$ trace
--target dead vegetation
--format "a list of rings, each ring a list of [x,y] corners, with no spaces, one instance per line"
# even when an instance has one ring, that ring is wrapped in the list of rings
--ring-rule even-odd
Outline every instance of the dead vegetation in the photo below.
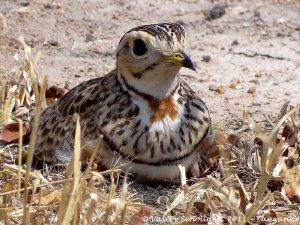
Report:
[[[58,224],[89,224],[93,223],[100,224],[124,224],[126,215],[137,213],[142,204],[131,202],[128,197],[126,177],[123,181],[122,187],[117,198],[116,193],[118,185],[114,180],[114,174],[120,171],[116,169],[103,172],[91,171],[93,159],[92,157],[84,172],[81,172],[81,164],[79,160],[80,148],[80,138],[79,116],[74,116],[76,127],[74,154],[72,161],[67,167],[63,167],[62,171],[49,172],[49,168],[46,167],[44,171],[47,176],[43,176],[39,171],[32,171],[31,168],[33,157],[35,138],[37,130],[40,114],[46,103],[45,96],[47,85],[45,76],[41,83],[35,69],[40,54],[35,55],[31,52],[31,48],[24,42],[22,38],[19,38],[25,52],[23,75],[25,82],[25,86],[18,86],[14,85],[12,88],[3,83],[1,95],[1,124],[5,126],[2,127],[0,137],[4,142],[9,143],[18,140],[18,144],[5,145],[1,150],[1,172],[0,177],[2,190],[0,194],[1,207],[0,211],[1,219],[5,224],[53,224],[54,222]],[[26,107],[34,106],[35,115],[32,122],[31,131],[31,136],[29,144],[25,149],[23,145],[23,130],[22,121],[13,115],[24,103],[24,96],[27,96]],[[104,174],[112,178],[109,187],[105,184]],[[18,138],[11,138],[7,131],[12,132],[12,130],[19,134]],[[16,95],[16,91],[22,88],[24,94],[20,98]],[[18,130],[12,126],[12,119],[19,122]],[[27,162],[22,166],[22,160]],[[22,102],[17,105],[16,102]]]

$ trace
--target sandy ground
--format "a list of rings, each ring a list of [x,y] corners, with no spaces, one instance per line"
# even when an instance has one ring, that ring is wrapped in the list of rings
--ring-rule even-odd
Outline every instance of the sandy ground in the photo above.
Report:
[[[126,31],[137,25],[170,21],[183,23],[188,32],[189,46],[186,51],[197,65],[197,72],[182,69],[183,77],[203,98],[208,105],[216,128],[229,132],[239,128],[243,109],[247,107],[251,116],[258,121],[262,121],[264,113],[270,116],[276,116],[284,102],[291,101],[295,104],[300,102],[299,92],[300,88],[300,5],[299,1],[223,1],[164,1],[163,6],[161,1],[129,1],[123,0],[115,1],[85,0],[75,1],[25,0],[1,0],[0,11],[6,19],[6,26],[0,39],[0,78],[9,75],[13,78],[21,72],[17,69],[20,65],[22,60],[18,52],[18,47],[13,39],[20,35],[24,36],[27,43],[35,49],[41,49],[42,55],[39,65],[39,74],[48,74],[50,84],[55,84],[62,87],[71,87],[85,80],[95,77],[104,75],[115,67],[115,51],[119,40]],[[226,13],[221,18],[209,20],[207,16],[215,5],[226,5]],[[224,87],[225,92],[220,94],[212,90],[220,85]]]
[[[22,56],[17,43],[14,39],[21,35],[25,37],[26,42],[35,50],[40,49],[42,54],[38,68],[40,74],[48,75],[50,84],[54,84],[68,89],[84,80],[104,75],[115,67],[115,51],[119,40],[125,32],[137,25],[162,22],[182,22],[187,29],[189,40],[189,46],[186,51],[197,65],[197,72],[182,69],[183,78],[203,97],[204,101],[208,104],[215,129],[228,133],[240,129],[242,125],[241,120],[244,108],[248,109],[250,116],[258,122],[264,123],[264,114],[268,115],[271,119],[276,117],[283,103],[290,100],[293,104],[300,103],[300,1],[294,1],[212,1],[204,0],[198,1],[186,0],[160,1],[156,0],[146,1],[139,0],[131,1],[121,0],[117,1],[101,0],[56,1],[46,0],[0,0],[0,11],[3,15],[0,19],[0,79],[15,80],[21,75]],[[154,189],[146,185],[142,185],[133,187],[138,194],[148,189],[148,195],[136,195],[148,204],[158,204],[159,196],[170,196],[169,191],[160,185]],[[226,4],[224,15],[217,19],[208,19],[213,6]]]

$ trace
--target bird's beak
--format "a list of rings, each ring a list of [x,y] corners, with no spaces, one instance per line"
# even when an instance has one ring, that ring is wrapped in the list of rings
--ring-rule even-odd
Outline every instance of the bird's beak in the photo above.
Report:
[[[163,62],[170,62],[182,67],[185,67],[190,69],[196,71],[195,67],[192,61],[189,56],[188,56],[182,51],[181,50],[174,52],[172,55],[164,57],[160,60]]]

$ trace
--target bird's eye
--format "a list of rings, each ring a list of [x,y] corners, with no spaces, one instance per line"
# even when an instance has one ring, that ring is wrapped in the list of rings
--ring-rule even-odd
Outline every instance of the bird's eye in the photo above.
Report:
[[[135,39],[133,43],[133,53],[137,56],[142,56],[146,54],[148,50],[145,43],[140,39]]]

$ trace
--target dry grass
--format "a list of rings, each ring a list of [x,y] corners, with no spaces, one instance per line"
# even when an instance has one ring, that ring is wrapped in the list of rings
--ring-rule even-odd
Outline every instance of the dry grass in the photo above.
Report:
[[[17,107],[24,106],[30,108],[34,107],[35,115],[32,125],[30,144],[24,148],[22,137],[22,126],[20,126],[20,134],[19,143],[2,146],[1,150],[0,195],[0,224],[123,224],[128,223],[133,225],[142,224],[144,215],[149,224],[197,224],[205,222],[209,220],[211,224],[227,223],[232,224],[258,224],[269,218],[278,219],[287,219],[298,215],[299,203],[292,203],[284,188],[271,192],[268,187],[271,181],[280,181],[289,186],[299,196],[299,147],[299,125],[296,120],[296,113],[299,114],[300,104],[290,109],[288,105],[284,106],[281,114],[272,129],[268,134],[254,122],[249,122],[249,116],[245,110],[243,121],[245,127],[241,132],[250,129],[253,135],[260,143],[246,143],[239,139],[237,135],[233,142],[221,142],[219,147],[221,155],[218,162],[218,170],[205,177],[195,179],[193,184],[188,186],[184,171],[181,167],[181,190],[173,189],[175,196],[172,202],[163,211],[153,204],[147,206],[152,209],[151,213],[142,202],[133,200],[136,193],[131,194],[131,187],[128,183],[126,177],[120,178],[118,169],[101,172],[93,171],[93,162],[94,152],[85,170],[81,171],[80,152],[80,136],[79,115],[74,115],[74,121],[76,128],[74,154],[70,164],[56,167],[47,166],[41,171],[35,171],[31,170],[35,140],[40,114],[45,105],[45,95],[47,79],[38,76],[36,66],[41,53],[34,54],[22,38],[18,38],[24,49],[24,61],[23,70],[24,86],[9,86],[3,82],[0,103],[1,110],[0,118],[2,125],[13,120],[23,123],[14,113]],[[288,123],[292,125],[290,131],[294,134],[287,137],[280,135],[284,126]],[[292,158],[295,163],[292,170],[286,166],[286,160]],[[26,164],[22,165],[22,154],[26,159]],[[151,190],[144,190],[142,194],[151,194]],[[101,137],[99,137],[99,146],[95,146],[95,150],[101,146]],[[289,148],[288,157],[282,154]],[[15,97],[16,90],[22,90],[19,95]],[[294,225],[299,222],[294,219]],[[188,220],[183,223],[183,219]]]
[[[19,160],[15,158],[11,161],[18,161],[17,166],[13,163],[1,163],[2,171],[0,175],[2,190],[0,194],[0,200],[1,204],[0,213],[0,217],[4,224],[82,224],[124,224],[125,216],[138,212],[141,205],[132,202],[128,199],[126,178],[124,179],[121,192],[117,194],[116,190],[118,185],[114,180],[114,174],[120,170],[111,170],[103,172],[90,171],[95,153],[93,155],[85,171],[81,172],[81,164],[79,160],[80,150],[80,136],[79,115],[75,116],[76,129],[73,159],[66,169],[62,174],[52,174],[48,172],[45,178],[40,172],[31,170],[36,134],[39,120],[41,112],[45,105],[45,93],[47,80],[44,76],[43,82],[40,82],[35,68],[40,54],[34,55],[21,37],[19,40],[23,45],[25,56],[23,73],[26,85],[27,105],[29,108],[32,103],[32,99],[35,99],[35,115],[32,123],[30,143],[26,151],[26,165],[22,166],[21,162],[24,151],[22,144],[22,126],[20,126],[20,135],[18,147],[19,151],[17,155]],[[15,98],[12,97],[17,88],[15,85],[13,89],[4,84],[2,85],[1,106],[1,124],[10,122],[12,118],[16,119],[12,114],[13,109],[15,109]],[[112,180],[108,187],[103,176],[107,174],[111,176]],[[32,89],[35,95],[30,95]],[[99,144],[102,142],[100,137]]]

